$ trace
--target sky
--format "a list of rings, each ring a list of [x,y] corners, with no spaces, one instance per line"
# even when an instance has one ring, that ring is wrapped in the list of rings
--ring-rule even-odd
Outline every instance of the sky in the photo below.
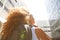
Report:
[[[45,2],[47,0],[21,0],[23,5],[28,9],[30,13],[34,16],[35,20],[48,20],[49,18],[49,16],[47,12]]]
[[[60,16],[60,0],[21,0],[21,3],[19,1],[20,7],[21,5],[25,6],[30,12],[34,16],[35,20],[51,20],[51,19],[53,20],[53,19],[57,19]],[[22,4],[21,4],[22,3]]]

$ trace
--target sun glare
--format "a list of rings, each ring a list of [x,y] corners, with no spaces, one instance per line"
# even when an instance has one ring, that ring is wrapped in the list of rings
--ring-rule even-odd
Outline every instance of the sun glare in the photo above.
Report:
[[[35,20],[48,20],[49,17],[47,13],[46,8],[45,1],[47,0],[24,0],[26,1],[23,0],[23,1],[25,5],[29,10],[32,15],[34,16]]]

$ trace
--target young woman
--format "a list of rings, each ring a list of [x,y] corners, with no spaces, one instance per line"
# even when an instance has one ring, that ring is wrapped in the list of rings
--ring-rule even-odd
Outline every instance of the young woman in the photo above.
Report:
[[[51,40],[51,39],[43,30],[38,27],[39,26],[34,25],[35,23],[34,19],[32,15],[28,15],[28,19],[27,17],[28,21],[27,22],[30,26],[31,24],[32,29],[31,27],[32,31],[32,40]]]

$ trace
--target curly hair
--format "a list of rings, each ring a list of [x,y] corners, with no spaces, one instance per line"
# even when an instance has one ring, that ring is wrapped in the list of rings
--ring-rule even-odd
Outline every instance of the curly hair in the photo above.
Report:
[[[2,40],[7,40],[7,39],[9,35],[10,34],[11,34],[15,27],[16,29],[19,25],[23,24],[27,23],[26,22],[25,18],[28,13],[27,11],[21,8],[22,9],[16,8],[14,9],[13,9],[9,11],[9,15],[7,17],[7,21],[4,23],[2,33],[3,33]]]

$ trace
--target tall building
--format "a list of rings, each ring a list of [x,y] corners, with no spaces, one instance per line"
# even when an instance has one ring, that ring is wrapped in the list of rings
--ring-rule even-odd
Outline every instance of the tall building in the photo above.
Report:
[[[46,3],[47,10],[49,14],[50,18],[49,16],[49,22],[51,30],[53,40],[60,40],[60,0],[47,0]]]

